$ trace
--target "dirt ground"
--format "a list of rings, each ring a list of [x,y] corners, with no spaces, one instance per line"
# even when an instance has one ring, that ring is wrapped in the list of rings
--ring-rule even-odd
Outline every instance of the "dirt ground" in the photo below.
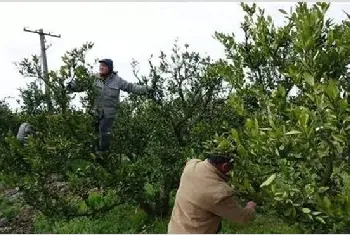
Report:
[[[23,206],[20,211],[14,218],[10,219],[6,218],[0,210],[0,234],[23,234],[34,233],[33,225],[35,212],[33,209],[28,206]],[[12,190],[7,190],[3,191],[1,196],[5,198],[5,200],[19,200],[21,196],[21,194],[15,189],[10,189]]]
[[[33,224],[34,212],[33,210],[29,208],[25,208],[16,218],[10,220],[2,219],[2,225],[0,221],[0,233],[2,234],[6,233],[17,234],[23,234],[34,233]]]

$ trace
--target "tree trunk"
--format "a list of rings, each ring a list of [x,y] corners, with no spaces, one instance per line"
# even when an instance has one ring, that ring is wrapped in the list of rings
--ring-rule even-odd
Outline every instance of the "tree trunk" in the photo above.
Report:
[[[333,171],[333,161],[329,160],[328,160],[325,171],[322,178],[321,182],[321,186],[324,187],[330,186],[329,185],[330,181]]]

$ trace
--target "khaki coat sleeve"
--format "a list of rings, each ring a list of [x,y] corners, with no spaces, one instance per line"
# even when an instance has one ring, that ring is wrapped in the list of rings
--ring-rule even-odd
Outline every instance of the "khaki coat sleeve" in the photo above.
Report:
[[[236,223],[245,224],[251,221],[255,218],[255,214],[256,214],[254,209],[246,208],[242,208],[238,203],[235,197],[233,195],[224,198],[214,205],[211,212],[233,223]]]

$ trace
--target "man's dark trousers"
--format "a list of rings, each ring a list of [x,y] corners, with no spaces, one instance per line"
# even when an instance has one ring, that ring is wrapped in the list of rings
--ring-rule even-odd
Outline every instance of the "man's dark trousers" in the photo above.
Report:
[[[95,123],[95,131],[98,136],[97,143],[97,147],[98,151],[105,152],[109,150],[111,138],[111,133],[114,120],[114,118],[107,118],[104,116],[100,116],[102,117],[95,117],[94,119]]]

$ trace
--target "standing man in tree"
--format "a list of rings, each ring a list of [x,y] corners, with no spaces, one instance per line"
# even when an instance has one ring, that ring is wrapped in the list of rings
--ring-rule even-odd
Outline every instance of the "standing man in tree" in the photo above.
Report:
[[[120,89],[127,92],[142,95],[152,95],[151,89],[145,86],[141,86],[136,84],[130,83],[118,76],[117,72],[114,72],[113,60],[109,59],[104,59],[99,61],[100,64],[99,69],[99,78],[96,79],[94,84],[96,95],[94,102],[93,109],[93,114],[95,122],[95,130],[99,135],[98,151],[104,152],[109,149],[110,143],[111,130],[115,120],[119,106],[120,100]],[[69,82],[67,89],[71,92],[80,92],[85,91],[77,85],[73,80],[70,84]]]
[[[168,225],[168,234],[186,234],[190,233],[199,234],[214,234],[220,232],[222,218],[234,223],[247,223],[255,218],[255,212],[256,204],[251,201],[242,209],[234,196],[234,191],[227,182],[228,178],[228,174],[232,169],[232,159],[221,155],[209,155],[205,161],[197,159],[192,159],[187,162],[180,180],[180,185],[177,192],[173,209],[170,221]]]
[[[95,93],[92,112],[95,122],[95,131],[99,134],[98,151],[102,152],[106,152],[110,146],[111,130],[115,120],[120,102],[120,90],[122,90],[131,93],[142,95],[148,95],[152,97],[154,91],[148,87],[130,83],[118,76],[117,72],[114,72],[113,60],[109,59],[104,59],[99,61],[99,76],[94,81],[94,85]],[[17,137],[22,143],[27,135],[29,134],[30,128],[29,123],[23,123],[19,129]],[[84,88],[80,87],[74,80],[68,84],[67,89],[69,93],[78,92],[83,92]]]

